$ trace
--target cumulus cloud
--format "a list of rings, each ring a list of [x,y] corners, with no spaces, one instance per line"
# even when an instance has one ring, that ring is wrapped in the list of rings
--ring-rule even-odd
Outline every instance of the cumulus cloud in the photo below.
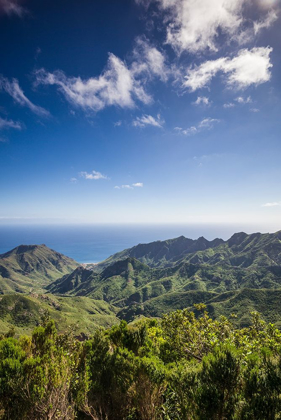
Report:
[[[272,207],[281,206],[281,203],[279,202],[269,202],[264,204],[263,203],[262,207]]]
[[[272,52],[272,48],[268,47],[258,47],[250,50],[248,49],[244,49],[240,50],[237,56],[233,58],[225,57],[214,60],[207,61],[199,66],[189,68],[183,84],[183,86],[193,91],[207,86],[211,80],[217,73],[221,72],[226,75],[226,84],[230,87],[240,89],[244,89],[251,85],[257,85],[269,81],[271,77],[270,69],[272,65],[270,62],[270,53]]]
[[[141,117],[137,117],[132,123],[133,126],[135,127],[139,127],[143,128],[147,126],[152,126],[160,128],[162,128],[165,121],[162,119],[161,118],[160,114],[157,115],[157,118],[152,117],[154,116],[148,115],[146,114]]]
[[[137,182],[139,183],[135,183],[131,185],[134,187],[138,187],[142,188],[143,187],[143,183]]]
[[[20,17],[22,17],[26,12],[26,10],[20,5],[21,1],[19,0],[0,0],[0,14],[3,13],[9,15],[16,15]]]
[[[81,177],[87,180],[93,180],[108,179],[108,177],[97,171],[93,170],[93,171],[89,173],[85,171],[80,172],[79,175]]]
[[[118,127],[122,125],[122,121],[120,120],[115,122],[114,123],[114,127]]]
[[[218,51],[218,40],[221,33],[229,40],[235,40],[241,43],[251,40],[264,28],[268,28],[274,23],[277,18],[277,14],[272,7],[272,2],[267,7],[268,13],[265,18],[262,17],[257,20],[250,20],[249,16],[245,16],[244,11],[249,4],[249,0],[147,0],[136,0],[137,3],[142,4],[146,7],[153,2],[157,4],[161,11],[165,13],[164,21],[166,29],[166,42],[172,46],[177,53],[188,51],[194,53],[208,49],[212,51]],[[261,12],[264,14],[266,8]]]
[[[194,103],[192,104],[197,105],[203,105],[207,106],[210,105],[210,101],[208,97],[201,96],[203,97],[198,96],[198,97]]]
[[[188,136],[194,135],[204,130],[209,130],[213,128],[215,124],[221,122],[219,121],[221,120],[208,117],[204,119],[195,126],[192,126],[186,129],[184,129],[180,127],[175,127],[175,131],[176,130],[181,134]]]
[[[3,119],[0,116],[0,130],[5,129],[13,128],[14,129],[21,130],[23,128],[21,123],[20,122],[16,122],[11,120]]]
[[[28,108],[34,113],[39,116],[41,116],[46,117],[50,115],[48,111],[43,108],[32,103],[25,95],[22,89],[20,88],[19,83],[17,79],[13,79],[10,81],[6,78],[2,76],[0,76],[0,90],[2,90],[9,94],[14,100],[17,103],[22,106],[24,106]]]
[[[104,71],[99,76],[86,79],[79,77],[69,77],[63,72],[59,70],[52,73],[47,72],[44,68],[35,72],[35,85],[56,85],[68,102],[77,107],[96,112],[101,110],[108,106],[117,106],[123,108],[134,108],[137,101],[147,104],[152,103],[152,97],[146,92],[145,87],[147,80],[156,77],[162,79],[163,81],[167,79],[165,61],[164,57],[161,52],[149,44],[146,38],[138,38],[136,42],[136,46],[132,54],[132,61],[130,65],[113,54],[109,54],[107,65]]]

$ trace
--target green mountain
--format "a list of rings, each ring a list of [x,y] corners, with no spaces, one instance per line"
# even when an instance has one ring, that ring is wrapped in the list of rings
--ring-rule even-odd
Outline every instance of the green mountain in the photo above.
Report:
[[[232,236],[228,241],[216,240],[209,242],[203,238],[193,241],[182,237],[167,241],[160,241],[149,244],[142,244],[114,255],[91,270],[91,266],[77,268],[74,272],[59,279],[47,287],[51,293],[73,296],[86,296],[108,302],[119,308],[118,317],[131,321],[138,316],[160,316],[169,311],[193,306],[193,304],[202,302],[208,305],[209,311],[215,316],[233,313],[237,313],[242,324],[249,319],[249,308],[260,310],[270,322],[275,312],[274,322],[281,320],[278,299],[273,299],[270,310],[266,310],[266,306],[262,305],[259,297],[266,292],[271,298],[280,294],[281,286],[281,231],[274,234],[251,234],[239,233]]]
[[[6,253],[0,255],[0,293],[23,292],[41,289],[50,283],[66,274],[71,273],[79,264],[73,260],[55,251],[50,249],[44,245],[21,245]]]
[[[100,271],[109,265],[119,260],[127,258],[135,258],[151,267],[156,267],[156,268],[173,266],[183,261],[195,264],[224,265],[237,267],[264,266],[281,266],[281,231],[271,234],[265,234],[257,233],[248,235],[244,232],[236,233],[228,240],[217,239],[209,241],[202,237],[196,240],[188,239],[182,236],[178,238],[164,241],[158,241],[147,244],[140,244],[115,254],[96,266],[90,266],[95,271]]]
[[[97,301],[86,297],[60,297],[49,294],[40,294],[34,293],[29,295],[12,293],[14,294],[2,295],[0,298],[0,332],[5,333],[14,325],[17,334],[29,334],[40,321],[43,315],[47,314],[55,321],[59,331],[64,332],[70,330],[78,335],[79,333],[90,334],[97,328],[101,326],[110,327],[119,321],[116,315],[116,309],[111,305],[101,300]]]
[[[215,316],[237,314],[236,325],[249,325],[249,311],[254,310],[260,311],[267,321],[276,323],[281,326],[280,300],[281,296],[281,231],[273,234],[255,234],[237,233],[226,241],[219,239],[208,241],[203,238],[193,240],[182,237],[165,241],[159,241],[148,244],[141,244],[116,254],[96,266],[80,266],[74,261],[44,246],[20,246],[9,252],[0,256],[0,292],[5,295],[0,303],[0,319],[5,323],[0,328],[14,323],[19,328],[28,328],[37,322],[42,310],[48,309],[52,317],[64,328],[68,324],[74,325],[80,319],[80,326],[89,331],[99,325],[111,325],[121,319],[131,321],[140,316],[157,317],[175,309],[192,308],[195,303],[205,303],[210,313]],[[10,299],[15,299],[17,309],[14,318],[9,312],[14,304],[4,304]],[[28,293],[28,295],[6,295],[15,292]],[[6,311],[1,313],[1,302]],[[23,316],[24,322],[19,324]]]

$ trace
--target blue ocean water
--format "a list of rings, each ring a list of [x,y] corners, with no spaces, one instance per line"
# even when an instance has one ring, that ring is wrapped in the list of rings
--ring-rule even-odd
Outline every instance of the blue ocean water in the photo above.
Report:
[[[232,234],[240,230],[246,230],[236,226],[208,225],[113,225],[73,225],[69,226],[63,225],[59,226],[55,225],[42,226],[36,225],[0,225],[0,254],[8,251],[21,244],[44,244],[51,248],[72,258],[81,263],[99,262],[105,259],[111,255],[126,248],[131,247],[140,243],[146,243],[158,240],[162,240],[174,238],[183,235],[190,238],[195,239],[202,236],[210,240],[219,237],[227,240]],[[252,233],[247,229],[248,233]]]

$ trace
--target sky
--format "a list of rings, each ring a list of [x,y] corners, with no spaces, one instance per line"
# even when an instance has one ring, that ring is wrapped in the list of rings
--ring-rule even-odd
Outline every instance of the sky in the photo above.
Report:
[[[281,140],[281,38],[280,21],[281,3],[277,0],[78,0],[0,0],[0,35],[1,39],[0,84],[0,223],[119,223],[254,224],[264,230],[281,230]]]

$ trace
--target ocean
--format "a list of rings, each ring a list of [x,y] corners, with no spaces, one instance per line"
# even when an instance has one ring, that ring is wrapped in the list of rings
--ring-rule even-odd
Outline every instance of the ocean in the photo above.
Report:
[[[258,230],[243,228],[231,225],[119,225],[50,225],[46,226],[38,225],[0,225],[0,254],[4,253],[21,244],[44,244],[49,247],[72,258],[81,263],[96,263],[105,259],[114,253],[141,243],[146,243],[158,240],[162,240],[174,238],[183,235],[192,239],[196,239],[202,235],[209,240],[219,237],[223,239],[228,239],[233,233],[243,230],[249,233],[254,232]]]

